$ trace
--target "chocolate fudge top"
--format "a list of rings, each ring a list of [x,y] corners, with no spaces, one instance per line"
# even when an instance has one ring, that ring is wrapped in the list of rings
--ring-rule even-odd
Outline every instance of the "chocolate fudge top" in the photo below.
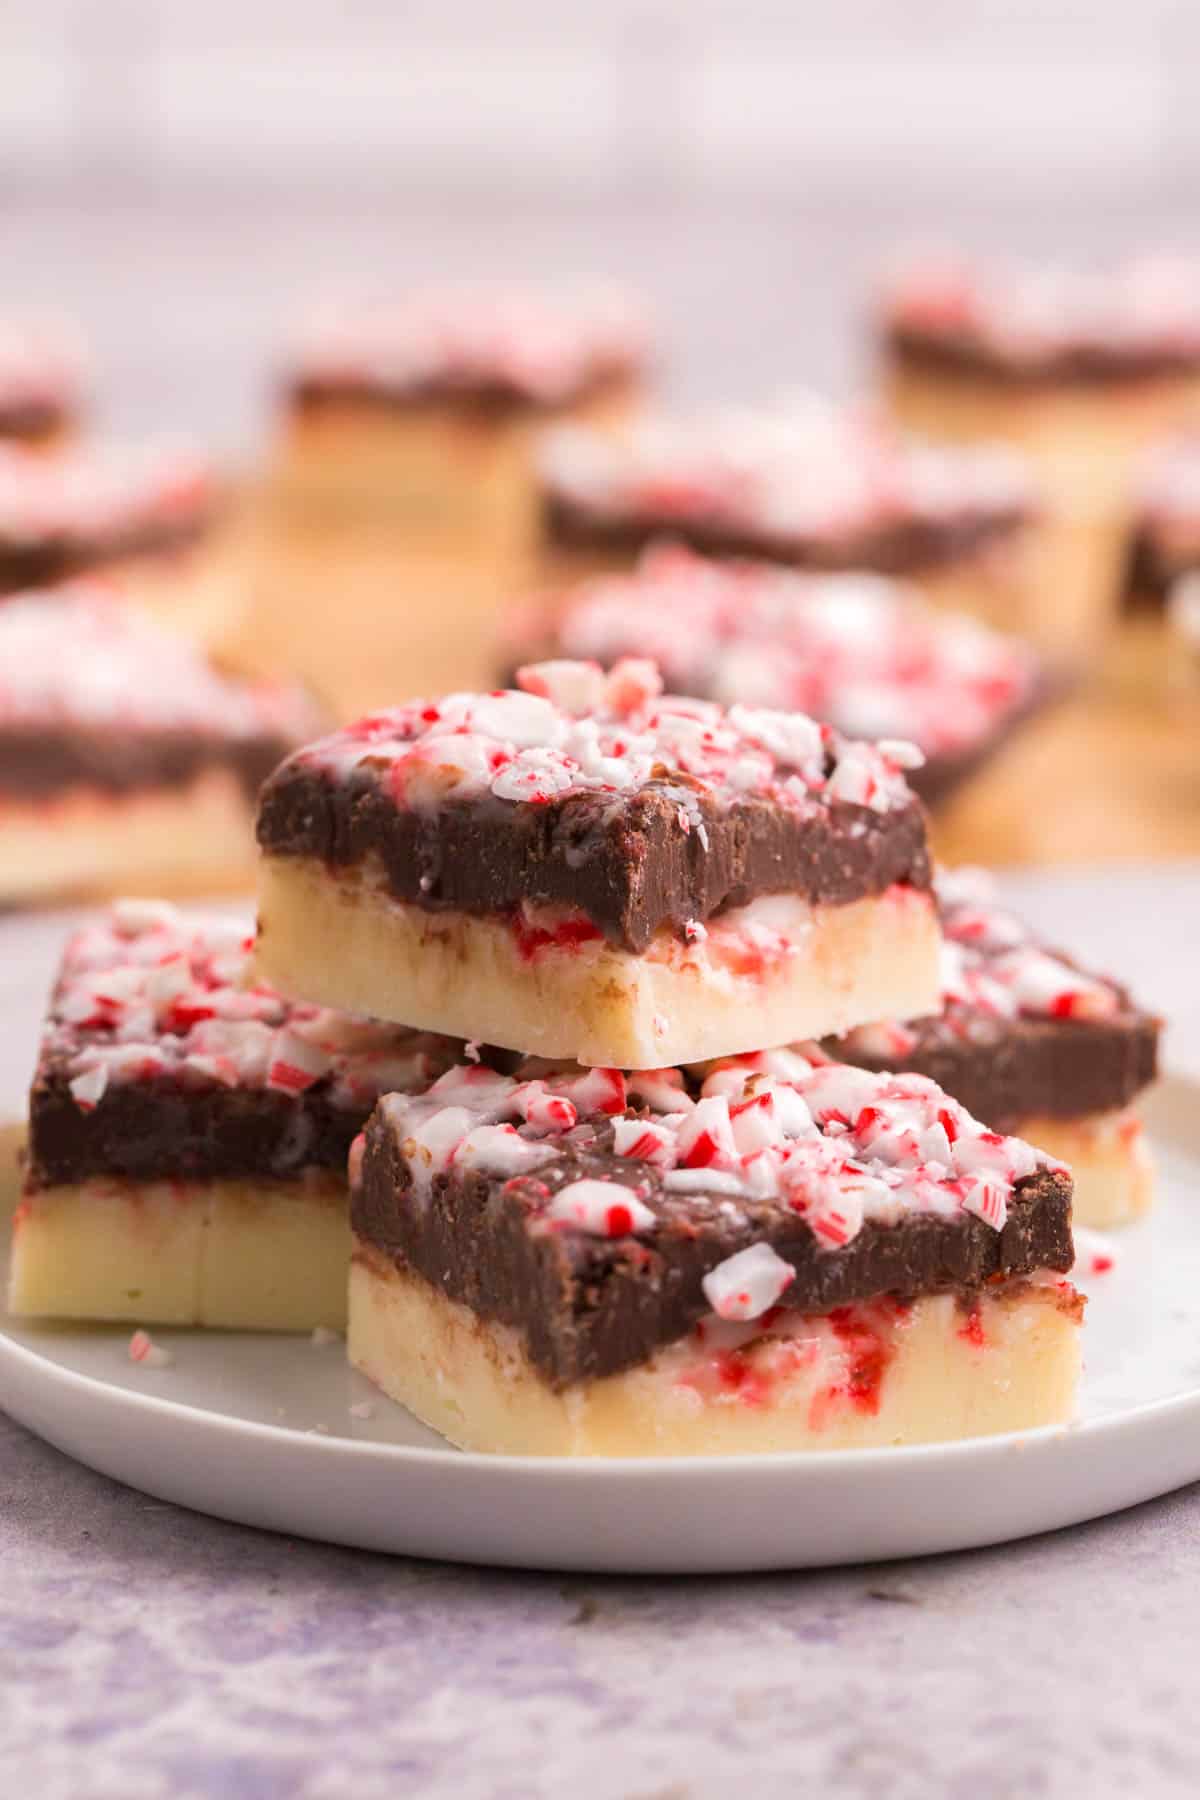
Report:
[[[553,409],[642,367],[649,347],[646,321],[633,298],[612,288],[583,287],[542,290],[482,284],[463,284],[347,299],[319,306],[298,332],[291,352],[288,382],[293,397],[301,403],[333,396],[372,398],[399,405],[449,399],[503,408]]]
[[[663,695],[654,663],[628,658],[606,674],[596,664],[564,661],[533,665],[520,672],[521,689],[417,701],[369,717],[295,754],[268,780],[260,800],[258,838],[266,853],[320,858],[334,869],[367,866],[397,899],[423,908],[492,915],[565,908],[592,933],[639,954],[665,925],[686,939],[707,917],[770,893],[797,893],[814,903],[840,904],[902,884],[929,887],[923,813],[904,778],[921,754],[905,741],[850,742],[803,715]]]
[[[187,642],[150,622],[98,584],[82,582],[49,591],[15,596],[0,604],[0,795],[36,798],[79,783],[119,792],[146,785],[179,785],[213,763],[232,768],[251,795],[281,758],[320,725],[320,712],[297,686],[244,680],[223,674]]]
[[[1016,384],[1053,382],[1096,383],[1190,371],[1200,363],[1200,261],[1160,256],[1134,259],[1102,271],[1069,270],[1052,265],[1003,270],[947,256],[918,260],[898,271],[885,286],[881,304],[883,331],[889,347],[899,358],[943,373],[985,377]]]
[[[911,738],[929,763],[994,742],[1015,719],[1030,710],[1045,685],[1041,665],[1032,648],[964,616],[933,609],[913,590],[883,577],[861,574],[808,575],[766,564],[715,562],[677,546],[657,545],[644,552],[633,574],[596,577],[551,606],[546,623],[555,654],[611,665],[625,655],[654,658],[672,689],[714,701],[807,712],[849,737]],[[923,771],[915,771],[910,781],[920,791]]]
[[[214,521],[218,507],[218,488],[211,468],[205,459],[186,451],[124,447],[81,448],[49,456],[10,445],[0,447],[0,585],[10,589],[47,584],[127,556],[177,547],[199,539]]]
[[[831,1054],[868,1068],[914,1071],[936,1080],[996,1130],[1012,1129],[1034,1116],[1079,1117],[1126,1108],[1156,1076],[1160,1021],[1136,1007],[1125,989],[1042,944],[1022,921],[995,902],[990,881],[980,870],[939,871],[937,890],[943,933],[941,1014],[905,1023],[891,1022],[860,1027],[826,1045]]]
[[[0,319],[0,434],[20,439],[35,438],[60,426],[72,417],[82,403],[86,364],[77,335],[69,327],[54,321],[10,316]]]
[[[1127,574],[1128,598],[1136,604],[1145,601],[1162,602],[1176,577],[1200,567],[1200,435],[1190,433],[1156,447],[1145,460],[1136,485],[1134,535]]]
[[[1013,536],[1037,511],[1032,489],[1020,459],[1004,448],[939,448],[900,440],[868,417],[816,402],[788,413],[732,414],[689,420],[647,419],[619,437],[567,426],[546,435],[540,457],[544,523],[549,540],[571,547],[633,549],[664,530],[709,552],[756,556],[820,568],[866,568],[892,574],[931,569],[979,552]]]
[[[439,1072],[462,1059],[462,1043],[288,1001],[252,977],[249,953],[253,935],[244,920],[188,916],[161,902],[125,901],[69,939],[50,1004],[30,1101],[29,1186],[34,1189],[104,1177],[140,1180],[295,1176],[309,1168],[343,1170],[350,1144],[381,1093],[426,1086]]]
[[[483,1317],[517,1329],[534,1366],[556,1388],[637,1366],[709,1314],[751,1320],[779,1303],[808,1315],[888,1294],[904,1301],[937,1291],[973,1292],[990,1280],[1071,1267],[1070,1175],[1021,1141],[986,1131],[933,1083],[914,1075],[880,1076],[785,1050],[726,1060],[687,1079],[679,1070],[562,1072],[533,1064],[508,1077],[483,1066],[459,1066],[439,1078],[425,1095],[385,1097],[368,1125],[364,1148],[351,1153],[353,1226],[358,1237]]]

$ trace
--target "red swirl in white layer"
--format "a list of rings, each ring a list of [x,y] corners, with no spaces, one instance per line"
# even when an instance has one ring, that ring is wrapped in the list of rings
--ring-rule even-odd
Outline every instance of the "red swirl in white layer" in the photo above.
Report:
[[[705,789],[721,805],[756,796],[800,810],[839,800],[885,811],[912,801],[903,771],[921,765],[922,754],[908,742],[850,743],[803,714],[737,705],[730,707],[663,693],[656,665],[643,659],[624,659],[606,676],[598,665],[571,661],[541,663],[520,671],[521,690],[453,694],[433,703],[420,700],[370,716],[298,752],[297,760],[344,780],[357,770],[374,775],[400,807],[431,810],[446,801],[490,795],[501,802],[541,804],[583,792],[629,796],[653,782],[680,782],[680,804],[703,830],[696,808],[697,789]]]
[[[116,592],[95,581],[82,581],[51,590],[16,595],[0,604],[0,729],[74,727],[198,731],[237,740],[275,733],[296,742],[318,726],[319,713],[302,689],[285,683],[242,680],[221,674],[193,646],[122,604]]]
[[[687,1214],[696,1195],[717,1196],[731,1213],[775,1203],[805,1220],[821,1247],[836,1250],[855,1238],[866,1219],[892,1223],[911,1213],[974,1214],[998,1231],[1003,1227],[1014,1185],[1049,1162],[1023,1141],[989,1132],[932,1082],[921,1076],[876,1074],[782,1050],[732,1058],[713,1065],[694,1099],[675,1070],[624,1076],[613,1070],[578,1071],[532,1062],[510,1077],[475,1064],[449,1069],[424,1094],[386,1097],[381,1109],[406,1152],[416,1202],[428,1200],[435,1178],[463,1168],[505,1180],[535,1172],[543,1182],[563,1154],[595,1151],[629,1161],[627,1180],[597,1164],[592,1174],[547,1194],[534,1226],[609,1236],[651,1233],[662,1223]],[[763,1309],[778,1299],[778,1269],[758,1253],[718,1281],[713,1306]],[[569,1122],[548,1115],[554,1105],[567,1108]]]
[[[118,546],[156,529],[165,535],[203,525],[214,511],[218,489],[210,461],[192,450],[165,447],[105,446],[74,449],[50,457],[12,445],[0,445],[0,544],[22,549],[46,544],[102,548],[110,541]]]
[[[86,375],[86,359],[79,334],[63,321],[27,319],[10,316],[0,319],[0,410],[46,407],[69,410],[80,402]]]
[[[640,366],[648,352],[648,327],[642,310],[628,293],[602,285],[541,290],[482,283],[428,287],[397,295],[349,296],[317,305],[296,334],[290,351],[293,379],[335,385],[346,382],[397,393],[427,389],[462,390],[502,387],[542,405],[565,401],[603,374]]]
[[[655,417],[637,422],[619,437],[565,426],[545,435],[539,461],[547,495],[595,519],[663,527],[693,525],[784,540],[852,538],[890,525],[948,525],[965,516],[1004,518],[1034,510],[1034,493],[1021,460],[1001,446],[950,449],[906,441],[866,414],[838,408],[814,396],[806,404],[775,412],[727,412],[689,420]]]
[[[754,563],[712,561],[678,546],[658,545],[645,552],[633,574],[596,578],[573,592],[554,629],[564,654],[609,663],[633,651],[654,658],[671,686],[725,703],[738,699],[749,706],[803,710],[850,736],[911,738],[928,755],[958,751],[988,736],[1035,692],[1041,665],[1031,648],[965,617],[931,609],[906,585],[868,574],[810,575]]]
[[[82,1111],[92,1111],[112,1083],[166,1079],[299,1093],[328,1077],[331,1102],[365,1109],[384,1092],[423,1086],[462,1053],[455,1041],[288,1000],[253,978],[250,956],[254,930],[246,920],[190,917],[164,902],[131,900],[116,903],[99,922],[83,927],[68,941],[45,1029],[43,1053],[66,1056],[72,1094]]]
[[[1122,1010],[1123,998],[1116,984],[1076,968],[1038,942],[1027,924],[995,901],[993,880],[984,870],[964,869],[938,871],[936,890],[943,935],[941,958],[942,1006],[941,1022],[954,1036],[968,1038],[979,1021],[1025,1017],[1063,1020],[1112,1018]],[[848,1049],[870,1055],[901,1057],[915,1049],[918,1038],[901,1022],[889,1022],[855,1028],[844,1039]]]
[[[1106,352],[1114,356],[1145,354],[1161,350],[1200,354],[1200,260],[1166,253],[1133,258],[1103,270],[1070,269],[1050,264],[1011,268],[972,262],[959,256],[938,254],[911,258],[882,283],[882,310],[892,328],[922,337],[977,344],[999,358],[1019,363],[1071,352]]]

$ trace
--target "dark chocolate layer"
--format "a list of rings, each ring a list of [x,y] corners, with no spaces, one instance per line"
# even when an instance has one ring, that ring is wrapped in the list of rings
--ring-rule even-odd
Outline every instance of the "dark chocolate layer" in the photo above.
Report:
[[[857,1051],[852,1040],[830,1039],[825,1047],[837,1058],[872,1070],[899,1069],[929,1076],[991,1129],[1011,1134],[1031,1115],[1073,1118],[1126,1108],[1156,1077],[1160,1021],[1133,1009],[1110,1020],[1038,1018],[992,1019],[973,1013],[971,1038],[950,1033],[941,1018],[911,1022],[907,1027],[919,1040],[910,1053],[884,1060]]]
[[[72,422],[75,410],[53,400],[0,404],[0,437],[17,439],[22,442],[36,443],[51,437]]]
[[[764,559],[806,569],[825,571],[867,570],[894,575],[929,573],[983,555],[1029,523],[1026,511],[968,513],[938,522],[913,518],[881,521],[877,526],[850,532],[804,535],[733,529],[716,521],[682,520],[672,516],[636,518],[603,516],[573,504],[563,495],[548,493],[542,501],[542,534],[551,547],[634,557],[664,531],[697,551],[716,555]]]
[[[68,788],[83,786],[122,795],[147,787],[183,788],[205,771],[227,769],[234,773],[251,802],[268,775],[294,747],[292,741],[270,735],[238,740],[215,734],[183,730],[92,729],[64,724],[61,728],[0,726],[0,802],[51,799]]]
[[[0,535],[0,594],[44,588],[103,568],[107,565],[146,555],[168,555],[185,551],[203,538],[211,524],[211,517],[205,514],[183,522],[173,520],[151,521],[101,537],[58,535],[28,543],[7,541]]]
[[[733,1215],[719,1196],[696,1195],[685,1214],[661,1214],[652,1234],[614,1239],[530,1228],[545,1195],[586,1176],[622,1181],[652,1203],[656,1173],[635,1159],[568,1150],[544,1171],[506,1181],[467,1170],[436,1178],[428,1202],[413,1203],[405,1159],[383,1114],[377,1112],[368,1127],[361,1185],[352,1192],[352,1223],[357,1236],[482,1318],[516,1328],[536,1369],[556,1389],[637,1367],[712,1311],[700,1284],[709,1270],[750,1243],[764,1240],[797,1271],[783,1304],[809,1314],[888,1294],[904,1301],[935,1292],[973,1293],[992,1280],[1048,1268],[1067,1272],[1073,1261],[1070,1178],[1045,1169],[1018,1183],[1000,1233],[966,1213],[951,1219],[916,1213],[893,1225],[867,1223],[843,1250],[821,1249],[806,1224],[775,1202],[741,1202]]]
[[[551,414],[565,407],[612,398],[617,401],[636,378],[632,364],[597,369],[571,391],[549,401],[519,384],[498,378],[481,381],[434,379],[402,385],[385,385],[366,376],[356,377],[349,372],[339,377],[300,376],[286,385],[286,404],[298,418],[313,418],[351,406],[382,413],[432,413],[447,407],[476,417],[482,422],[499,422],[525,413]]]
[[[1164,341],[1153,345],[1113,340],[1107,344],[1067,344],[1047,347],[1043,352],[1006,355],[975,337],[940,334],[934,338],[893,324],[886,332],[887,351],[898,368],[938,377],[982,380],[1013,389],[1070,386],[1097,388],[1129,382],[1193,374],[1200,366],[1200,349]]]
[[[70,1094],[65,1060],[52,1058],[41,1065],[31,1091],[27,1187],[33,1190],[100,1177],[136,1180],[205,1180],[239,1177],[288,1178],[311,1166],[343,1172],[350,1145],[370,1109],[369,1103],[355,1109],[331,1104],[328,1078],[297,1096],[261,1089],[236,1088],[190,1075],[186,1085],[173,1075],[110,1083],[95,1109],[85,1113]]]
[[[277,771],[263,790],[258,821],[258,842],[268,854],[314,857],[339,870],[374,860],[394,898],[427,909],[503,916],[523,903],[579,909],[613,942],[640,954],[664,924],[681,931],[688,919],[704,920],[767,893],[795,892],[814,904],[841,904],[880,893],[898,882],[927,890],[931,881],[922,810],[916,801],[883,813],[845,803],[803,814],[757,798],[719,809],[702,786],[687,794],[680,779],[650,783],[626,800],[606,793],[578,793],[544,805],[515,807],[490,799],[447,805],[431,813],[399,808],[366,773],[341,782],[294,760]],[[680,803],[686,797],[696,810],[690,831],[679,827]]]

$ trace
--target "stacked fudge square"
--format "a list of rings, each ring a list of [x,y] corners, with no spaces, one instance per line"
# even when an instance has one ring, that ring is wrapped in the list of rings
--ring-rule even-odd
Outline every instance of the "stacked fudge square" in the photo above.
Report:
[[[654,664],[625,659],[611,670],[565,661],[523,668],[516,689],[394,707],[315,743],[283,763],[262,791],[258,972],[294,1003],[376,1015],[462,1045],[432,1081],[383,1096],[350,1152],[349,1356],[380,1387],[460,1446],[496,1452],[645,1455],[821,1448],[941,1439],[1063,1420],[1072,1409],[1081,1303],[1071,1287],[1070,1177],[1060,1163],[981,1125],[926,1077],[837,1065],[808,1040],[936,1008],[940,941],[921,809],[905,782],[909,745],[851,743],[802,716],[664,696]]]
[[[257,940],[245,921],[188,917],[159,902],[121,903],[71,939],[52,999],[32,1094],[25,1190],[16,1220],[9,1304],[25,1315],[299,1330],[348,1324],[350,1359],[388,1393],[459,1445],[496,1452],[645,1455],[831,1448],[944,1439],[1060,1421],[1072,1412],[1082,1304],[1071,1285],[1071,1179],[1060,1162],[978,1121],[918,1068],[860,1067],[829,1053],[875,1022],[929,1018],[939,1005],[942,947],[922,812],[905,779],[917,756],[905,742],[854,743],[802,715],[663,695],[655,664],[628,658],[613,666],[557,661],[520,670],[518,688],[393,707],[292,753],[267,780],[259,797],[260,889]]]

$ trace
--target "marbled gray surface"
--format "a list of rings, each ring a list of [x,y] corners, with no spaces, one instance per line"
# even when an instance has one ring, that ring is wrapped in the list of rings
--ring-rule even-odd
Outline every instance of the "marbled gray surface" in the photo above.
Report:
[[[1016,1800],[1031,1796],[1194,1796],[1200,1786],[1200,1719],[1194,1706],[1200,1549],[1200,1487],[1107,1521],[1013,1547],[910,1564],[798,1575],[659,1582],[494,1573],[384,1559],[223,1526],[148,1500],[72,1464],[13,1425],[0,1425],[4,1758],[10,1794],[134,1800],[289,1800],[293,1796],[420,1794],[464,1800],[585,1795],[649,1800],[818,1794],[865,1800]]]
[[[678,1800],[815,1793],[843,1800],[1007,1800],[1109,1795],[1191,1797],[1200,1792],[1200,1716],[1194,1703],[1200,1632],[1200,1486],[1103,1522],[997,1550],[890,1566],[737,1579],[640,1581],[489,1572],[411,1563],[269,1536],[181,1512],[95,1476],[0,1418],[0,1759],[7,1793],[44,1800],[263,1800],[408,1794],[474,1800],[551,1796]],[[1200,1013],[1192,964],[1200,871],[1182,868],[1019,878],[1011,889],[1047,929],[1130,972],[1140,990],[1175,1013],[1174,1064],[1200,1067]]]

